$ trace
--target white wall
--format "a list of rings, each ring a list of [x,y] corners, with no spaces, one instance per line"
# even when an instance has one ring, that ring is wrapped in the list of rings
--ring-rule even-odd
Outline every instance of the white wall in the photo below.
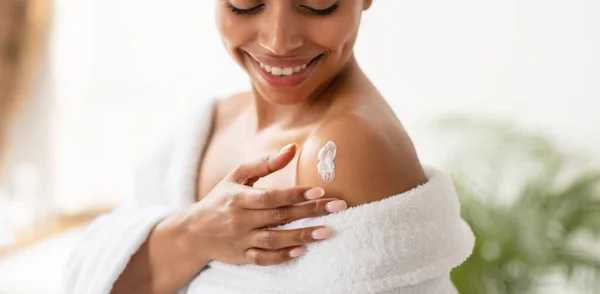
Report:
[[[462,112],[484,117],[498,117],[516,121],[528,127],[562,138],[575,147],[592,151],[600,149],[600,119],[597,114],[600,104],[600,0],[518,0],[390,1],[379,2],[366,18],[362,38],[357,50],[364,67],[388,98],[409,128],[422,119],[449,112]]]
[[[595,113],[600,107],[600,20],[600,0],[456,0],[452,1],[432,0],[408,1],[378,0],[366,14],[356,51],[360,63],[396,110],[414,138],[424,160],[435,160],[435,146],[421,135],[420,123],[445,113],[461,112],[487,117],[502,117],[561,138],[575,147],[591,151],[600,149],[600,121]],[[163,1],[153,0],[63,0],[58,3],[57,33],[63,33],[57,52],[62,58],[56,63],[56,68],[71,68],[71,75],[58,76],[60,83],[58,97],[64,102],[63,114],[80,122],[70,130],[78,136],[82,148],[75,153],[64,152],[67,162],[78,153],[81,161],[70,166],[93,176],[94,180],[84,180],[86,188],[64,188],[70,193],[60,193],[68,203],[71,195],[88,193],[87,197],[119,200],[127,181],[128,170],[122,166],[131,165],[140,147],[147,145],[152,137],[166,128],[191,101],[248,88],[247,78],[223,50],[213,23],[214,1],[180,0]],[[65,176],[63,188],[72,178]],[[69,34],[80,39],[68,39]]]

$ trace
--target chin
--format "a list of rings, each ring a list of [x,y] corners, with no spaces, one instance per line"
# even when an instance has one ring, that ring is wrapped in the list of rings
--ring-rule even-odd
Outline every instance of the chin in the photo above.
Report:
[[[311,95],[304,91],[291,89],[287,90],[275,89],[267,89],[263,86],[258,85],[254,85],[253,88],[263,99],[272,104],[283,105],[295,105],[300,104],[309,100]]]

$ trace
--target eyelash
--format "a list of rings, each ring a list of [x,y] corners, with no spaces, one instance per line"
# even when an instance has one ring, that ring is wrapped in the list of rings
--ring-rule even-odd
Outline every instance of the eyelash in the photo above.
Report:
[[[313,8],[306,7],[304,8],[308,9],[311,14],[320,16],[324,16],[329,15],[336,11],[339,7],[339,3],[337,2],[328,8],[322,10],[312,9]]]
[[[259,5],[255,7],[248,9],[241,9],[236,7],[231,4],[228,4],[228,8],[234,13],[238,15],[247,15],[257,13],[264,7],[264,4]],[[307,9],[310,14],[318,16],[326,16],[331,14],[336,11],[339,7],[339,3],[335,3],[335,4],[326,9],[320,10],[304,6],[303,7]]]
[[[228,4],[228,8],[234,13],[239,15],[243,15],[256,13],[260,11],[260,9],[265,5],[263,4],[259,5],[255,7],[248,9],[240,9],[236,7],[231,4]]]

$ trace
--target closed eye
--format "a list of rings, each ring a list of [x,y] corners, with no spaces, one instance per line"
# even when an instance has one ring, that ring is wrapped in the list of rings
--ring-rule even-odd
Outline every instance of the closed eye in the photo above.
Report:
[[[228,8],[234,13],[235,13],[239,15],[250,14],[256,13],[258,12],[263,8],[264,4],[261,4],[257,6],[247,9],[241,9],[234,6],[230,4],[228,4]]]
[[[313,15],[322,16],[329,15],[336,11],[339,7],[339,3],[336,3],[331,6],[327,8],[323,9],[317,9],[306,6],[300,6],[303,8],[309,13]],[[257,13],[261,11],[265,4],[261,4],[251,8],[247,9],[243,9],[236,7],[231,4],[227,4],[228,8],[234,13],[240,15],[244,15]]]
[[[301,6],[304,8],[310,13],[314,15],[322,16],[329,15],[336,11],[339,7],[339,3],[336,2],[336,3],[329,7],[321,10],[312,8],[307,6]]]

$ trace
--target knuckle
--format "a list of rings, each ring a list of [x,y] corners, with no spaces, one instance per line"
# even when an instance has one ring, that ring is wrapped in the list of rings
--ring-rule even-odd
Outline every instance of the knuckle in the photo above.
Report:
[[[320,205],[319,206],[319,202],[315,201],[315,202],[308,206],[308,211],[309,215],[313,216],[314,215],[320,215],[322,214],[321,210],[324,210],[324,205],[322,209]]]
[[[260,246],[267,249],[275,249],[276,242],[275,238],[276,238],[274,231],[268,230],[261,234],[259,241]]]
[[[270,204],[271,203],[272,193],[268,190],[264,190],[257,194],[256,201],[261,205],[266,206]]]
[[[228,203],[227,203],[229,208],[232,208],[241,206],[242,202],[242,198],[243,196],[240,192],[231,193],[228,199]]]
[[[292,194],[294,199],[294,203],[301,203],[307,201],[307,200],[304,195],[305,193],[305,189],[299,189],[294,191],[290,194]]]
[[[286,222],[290,220],[292,215],[290,210],[286,208],[281,208],[274,210],[273,215],[274,213],[273,217],[276,221],[281,222]]]
[[[297,234],[299,242],[306,243],[311,242],[313,239],[311,235],[312,229],[303,229]]]

